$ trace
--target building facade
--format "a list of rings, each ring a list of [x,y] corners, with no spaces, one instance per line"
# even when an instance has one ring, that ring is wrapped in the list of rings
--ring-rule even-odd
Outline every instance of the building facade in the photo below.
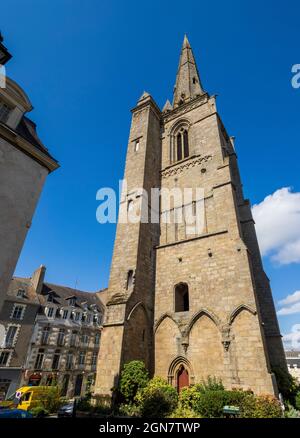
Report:
[[[3,344],[0,347],[0,400],[14,393],[17,388],[19,387],[23,377],[24,365],[26,361],[31,338],[36,318],[40,305],[38,297],[33,288],[28,287],[28,280],[13,278],[7,291],[3,305],[0,311],[0,323],[5,327],[5,335]]]
[[[58,163],[50,154],[37,135],[36,126],[25,114],[32,110],[32,104],[23,89],[11,79],[3,74],[3,68],[0,73],[2,74],[0,92],[0,309],[11,280],[26,236],[45,181],[48,174],[58,168]],[[11,57],[3,45],[1,37],[0,46],[0,64],[7,62]]]
[[[300,351],[294,350],[290,350],[285,352],[286,356],[286,359],[289,372],[293,377],[297,379],[300,384]]]
[[[93,390],[95,379],[97,360],[101,335],[101,327],[103,315],[103,307],[97,293],[90,293],[44,282],[46,268],[42,266],[36,270],[31,278],[14,278],[11,282],[0,316],[0,323],[5,326],[5,342],[0,351],[0,385],[2,398],[9,396],[19,387],[25,385],[51,385],[56,384],[61,387],[63,395],[67,397],[79,396]]]
[[[125,184],[121,198],[120,211],[144,213],[148,220],[125,223],[121,219],[118,223],[106,302],[106,311],[99,358],[95,393],[111,397],[111,388],[115,387],[123,364],[134,359],[142,359],[152,374],[163,377],[177,388],[198,382],[209,375],[221,378],[226,387],[250,388],[257,393],[277,394],[276,380],[272,371],[275,367],[287,368],[269,281],[263,268],[249,201],[244,198],[233,138],[229,136],[217,111],[215,97],[208,94],[203,88],[190,44],[185,36],[181,52],[172,105],[168,100],[161,111],[149,93],[144,93],[133,110],[125,168]],[[181,193],[187,188],[192,189],[192,199],[169,198],[162,193],[174,190]],[[161,196],[158,205],[149,194],[152,188],[160,189]],[[190,226],[189,213],[199,218],[199,226]]]

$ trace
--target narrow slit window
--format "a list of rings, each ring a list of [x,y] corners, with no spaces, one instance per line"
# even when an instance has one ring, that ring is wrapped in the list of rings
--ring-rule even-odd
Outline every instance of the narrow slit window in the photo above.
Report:
[[[133,284],[133,270],[129,270],[127,274],[127,282],[126,286],[127,290],[131,288]]]
[[[180,312],[189,311],[189,294],[188,285],[185,283],[181,283],[175,286],[175,312]]]

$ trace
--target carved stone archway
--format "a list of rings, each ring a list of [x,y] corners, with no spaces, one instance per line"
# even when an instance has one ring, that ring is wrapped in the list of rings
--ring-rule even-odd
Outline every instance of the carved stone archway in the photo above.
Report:
[[[186,383],[188,383],[188,385],[193,384],[195,379],[193,370],[190,361],[186,357],[182,356],[178,356],[173,359],[170,365],[168,372],[168,383],[180,390],[183,386],[187,386]]]

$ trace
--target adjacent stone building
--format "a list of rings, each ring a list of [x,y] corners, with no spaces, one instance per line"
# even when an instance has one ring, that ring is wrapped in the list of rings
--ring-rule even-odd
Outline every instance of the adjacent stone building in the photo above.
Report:
[[[58,163],[50,154],[37,135],[35,123],[25,115],[32,110],[32,104],[23,89],[10,78],[2,74],[0,92],[0,244],[0,309],[13,274],[27,233],[31,225],[32,218],[44,184],[48,174],[58,168]],[[2,43],[2,37],[0,43],[0,65],[10,60],[10,55]],[[5,72],[2,68],[1,73]]]
[[[151,372],[166,379],[179,390],[184,386],[198,382],[209,375],[221,378],[227,388],[237,387],[250,388],[257,393],[277,393],[276,381],[272,369],[276,367],[287,369],[281,338],[268,278],[264,273],[249,201],[244,198],[233,137],[229,136],[217,111],[215,97],[208,94],[202,86],[190,43],[185,36],[180,57],[172,105],[168,100],[162,111],[146,91],[133,109],[124,176],[126,181],[121,198],[120,211],[144,212],[149,220],[130,223],[119,220],[117,229],[108,290],[105,295],[106,311],[99,358],[95,393],[111,397],[111,389],[116,386],[123,364],[134,359],[142,359]],[[162,195],[158,204],[148,195],[153,188],[182,191],[187,188],[193,189],[191,199],[168,198]],[[189,218],[191,212],[194,217],[199,215],[199,226],[191,228]],[[151,221],[152,215],[160,218]]]
[[[104,309],[97,293],[91,293],[48,283],[44,281],[46,268],[42,266],[34,272],[31,278],[12,278],[0,316],[0,324],[5,325],[5,342],[0,351],[0,397],[10,396],[19,387],[25,385],[46,385],[57,384],[61,386],[63,395],[70,397],[83,395],[88,391],[93,389],[101,334],[101,327]]]
[[[37,295],[34,289],[29,283],[29,279],[23,279],[13,278],[7,291],[3,305],[0,311],[0,324],[4,326],[5,330],[5,336],[3,344],[0,344],[0,400],[12,394],[20,385],[22,378],[24,369],[24,365],[26,361],[30,342],[36,317],[40,307],[40,303]]]
[[[289,372],[293,377],[297,379],[300,384],[300,351],[298,350],[290,350],[285,352],[286,356],[286,359]]]

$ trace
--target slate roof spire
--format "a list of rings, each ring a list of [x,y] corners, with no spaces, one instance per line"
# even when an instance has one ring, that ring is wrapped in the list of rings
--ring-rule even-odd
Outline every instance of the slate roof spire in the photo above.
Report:
[[[202,87],[198,71],[192,50],[190,44],[186,35],[185,35],[182,47],[176,79],[176,84],[174,89],[173,104],[173,108],[181,104],[189,101],[200,95],[205,94],[205,92]]]

